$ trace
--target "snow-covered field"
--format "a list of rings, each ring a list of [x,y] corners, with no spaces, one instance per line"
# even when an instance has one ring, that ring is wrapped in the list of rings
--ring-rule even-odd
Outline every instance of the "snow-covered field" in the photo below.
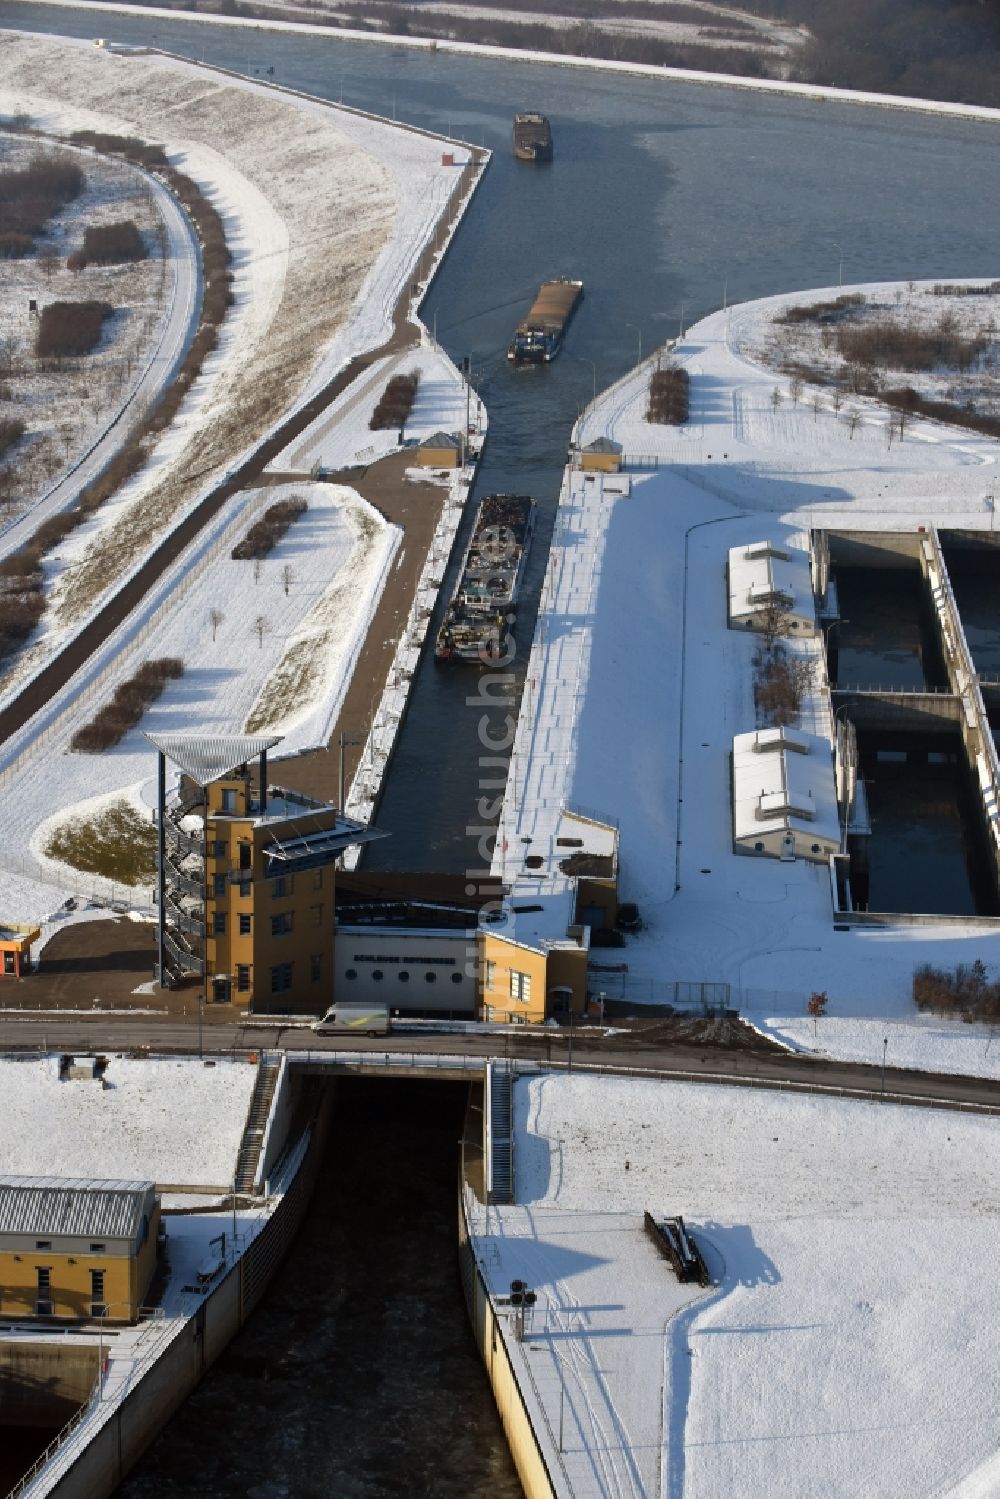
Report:
[[[921,961],[949,967],[978,958],[1000,970],[1000,931],[971,923],[833,932],[829,874],[824,866],[743,858],[733,854],[728,762],[733,734],[756,727],[752,685],[753,640],[726,627],[726,551],[738,543],[800,536],[810,526],[856,530],[915,529],[935,522],[986,530],[992,517],[986,499],[997,487],[1000,442],[919,419],[889,445],[889,413],[872,401],[856,401],[860,419],[853,431],[828,390],[806,388],[795,403],[788,379],[759,363],[755,353],[770,344],[772,317],[786,305],[835,297],[837,288],[732,307],[702,320],[673,351],[691,378],[691,420],[681,428],[648,425],[644,418],[651,360],[599,397],[576,433],[581,445],[606,434],[634,455],[654,455],[659,466],[601,480],[567,472],[524,699],[496,862],[526,896],[554,888],[558,875],[535,875],[523,866],[524,851],[551,853],[550,868],[559,867],[554,840],[564,804],[597,809],[620,822],[621,895],[640,904],[646,930],[628,940],[626,998],[657,1000],[659,980],[728,982],[735,1003],[752,1000],[752,1018],[802,1019],[810,993],[826,990],[831,1018],[912,1019],[911,972]],[[951,1069],[947,1026],[921,1038],[922,1064]],[[808,728],[828,734],[829,722],[812,695]],[[826,1026],[824,1048],[841,1054],[833,1021]],[[894,287],[857,288],[892,299]],[[963,1066],[975,1059],[963,1036]],[[606,992],[617,995],[620,981],[612,974]],[[858,1054],[845,1032],[844,1055]]]
[[[475,1210],[477,1257],[494,1294],[505,1295],[513,1278],[523,1278],[539,1295],[522,1348],[507,1340],[530,1403],[540,1401],[547,1416],[536,1422],[562,1493],[728,1499],[737,1494],[898,1499],[948,1495],[979,1499],[996,1492],[1000,1412],[991,1394],[1000,1330],[992,1297],[984,1296],[1000,1246],[1000,1160],[995,1119],[703,1086],[544,1075],[517,1083],[515,1094],[515,1206]],[[643,1232],[644,1210],[658,1218],[683,1214],[718,1284],[704,1293],[680,1287]],[[562,1387],[564,1407],[563,1454],[554,1451]]]
[[[0,1057],[0,1173],[24,1175],[58,1175],[73,1179],[148,1180],[180,1186],[226,1188],[232,1181],[257,1069],[252,1063],[220,1060],[212,1067],[197,1058],[132,1059],[112,1056],[105,1074],[107,1088],[97,1079],[60,1080],[58,1056],[26,1060]]]
[[[55,878],[45,906],[34,908],[35,918],[49,914],[64,897],[59,885],[73,874],[46,857],[45,846],[58,824],[101,810],[110,800],[131,799],[148,817],[155,803],[155,757],[143,733],[179,730],[238,735],[247,728],[282,734],[285,753],[327,741],[398,543],[400,533],[351,489],[307,482],[240,494],[231,500],[206,538],[203,558],[188,561],[182,586],[168,591],[164,607],[153,613],[132,648],[112,651],[111,664],[97,688],[74,701],[42,753],[27,756],[8,784],[0,809],[0,865]],[[181,657],[186,669],[114,750],[98,755],[73,753],[68,747],[73,734],[145,658],[167,655]],[[300,495],[310,506],[263,562],[233,561],[230,550],[267,506],[291,494]],[[19,851],[29,842],[34,864],[27,868]],[[85,877],[77,888],[101,886]]]
[[[22,681],[141,560],[147,548],[203,494],[210,480],[258,442],[277,417],[323,385],[355,353],[376,343],[389,329],[392,307],[457,180],[457,167],[442,167],[439,141],[369,118],[161,57],[119,57],[78,42],[7,36],[0,109],[28,113],[38,127],[51,131],[88,127],[141,135],[164,143],[171,161],[198,181],[222,215],[234,259],[235,301],[219,342],[170,431],[157,445],[149,466],[61,551],[55,611],[44,638],[23,657],[17,676]]]

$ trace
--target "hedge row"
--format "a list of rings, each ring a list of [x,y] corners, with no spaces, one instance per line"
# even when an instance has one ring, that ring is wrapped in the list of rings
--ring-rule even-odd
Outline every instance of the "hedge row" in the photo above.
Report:
[[[146,246],[135,221],[127,220],[99,226],[85,227],[83,247],[68,257],[67,268],[74,271],[82,270],[89,264],[107,265],[138,262],[149,257]]]
[[[161,696],[168,682],[183,676],[184,664],[180,658],[165,657],[146,660],[133,676],[117,688],[110,702],[104,705],[90,722],[75,733],[71,740],[71,750],[88,753],[99,753],[117,744],[129,730],[138,725],[147,707]]]
[[[960,964],[952,971],[934,968],[929,964],[923,964],[915,970],[913,978],[913,999],[919,1009],[939,1014],[955,1016],[967,1021],[981,1020],[992,1021],[1000,1020],[1000,981],[990,981],[986,967],[980,959],[970,965]]]
[[[217,346],[218,326],[232,302],[230,258],[220,217],[192,180],[168,167],[163,149],[129,138],[84,131],[69,137],[74,144],[87,145],[109,154],[117,154],[145,168],[158,170],[182,203],[196,229],[203,248],[204,293],[201,323],[177,376],[150,413],[131,446],[123,450],[96,480],[83,488],[74,509],[45,521],[23,547],[0,562],[0,578],[17,578],[19,592],[38,594],[36,624],[44,609],[40,572],[41,557],[96,512],[127,479],[141,468],[149,454],[144,439],[168,426],[186,393],[199,374],[205,358]],[[26,635],[7,642],[0,632],[0,659],[22,642]]]
[[[269,507],[264,514],[250,529],[247,534],[233,549],[231,555],[234,560],[257,560],[266,558],[298,518],[309,509],[306,500],[298,496],[293,496]]]
[[[5,235],[15,234],[29,237],[32,241],[43,233],[49,220],[82,192],[85,181],[84,174],[77,164],[37,154],[24,169],[0,171],[0,217]]]
[[[16,418],[1,418],[0,423],[0,456],[17,443],[26,431],[24,422]]]
[[[371,430],[402,428],[413,407],[420,376],[415,372],[408,374],[395,376],[391,378],[370,419],[369,426]]]
[[[44,612],[44,596],[41,589],[40,577],[23,579],[14,579],[0,587],[0,657],[11,653],[22,645],[32,633]]]
[[[77,356],[90,352],[100,341],[104,322],[111,316],[114,310],[109,303],[88,300],[79,302],[57,301],[49,304],[42,309],[36,336],[36,353],[39,358]]]
[[[689,385],[688,374],[685,369],[670,367],[653,372],[650,380],[648,408],[646,415],[647,421],[660,424],[682,425],[688,420],[689,408]]]

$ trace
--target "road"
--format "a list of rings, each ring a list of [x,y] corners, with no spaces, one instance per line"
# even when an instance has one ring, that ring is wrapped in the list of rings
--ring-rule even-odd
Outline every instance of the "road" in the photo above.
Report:
[[[153,347],[147,351],[139,376],[118,408],[106,414],[104,430],[88,449],[35,504],[0,533],[0,559],[27,542],[44,520],[71,507],[81,490],[102,472],[128,440],[130,412],[151,406],[173,379],[183,359],[198,320],[201,294],[201,257],[194,230],[178,202],[160,181],[137,168],[132,168],[149,186],[164,226],[168,277],[167,301]]]
[[[204,1024],[146,1015],[34,1015],[0,1017],[0,1052],[25,1049],[107,1052],[143,1048],[156,1052],[221,1055],[241,1050],[281,1049],[293,1055],[305,1052],[411,1056],[432,1058],[503,1056],[552,1064],[665,1073],[685,1073],[746,1085],[748,1081],[883,1095],[882,1068],[766,1049],[681,1042],[645,1044],[640,1033],[618,1033],[610,1037],[578,1030],[572,1037],[567,1029],[514,1036],[511,1032],[447,1034],[405,1033],[379,1038],[317,1036],[305,1023]],[[989,1079],[891,1069],[884,1072],[884,1100],[1000,1111],[1000,1083]]]

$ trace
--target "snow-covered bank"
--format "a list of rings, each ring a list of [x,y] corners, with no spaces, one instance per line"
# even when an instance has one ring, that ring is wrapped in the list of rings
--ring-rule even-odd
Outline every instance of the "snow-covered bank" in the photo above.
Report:
[[[148,1180],[180,1186],[225,1188],[232,1180],[257,1071],[253,1063],[221,1060],[209,1065],[197,1058],[143,1059],[111,1057],[103,1081],[93,1078],[60,1080],[58,1055],[37,1059],[0,1058],[0,1172],[31,1176],[56,1174],[69,1178],[108,1180]]]
[[[744,1016],[755,1029],[795,1050],[879,1067],[884,1059],[888,1067],[922,1071],[948,1071],[961,1075],[1000,1078],[1000,1036],[994,1028],[920,1015],[909,1018],[871,1018],[827,1016],[814,1020],[802,1015],[758,1019],[751,1009]]]
[[[535,1426],[551,1463],[573,1494],[657,1493],[719,1499],[747,1493],[911,1499],[951,1492],[990,1493],[985,1475],[1000,1443],[1000,1412],[981,1395],[995,1365],[999,1326],[993,1302],[981,1294],[1000,1246],[996,1121],[916,1110],[683,1085],[558,1076],[520,1081],[515,1090],[515,1205],[485,1209],[471,1203],[480,1268],[495,1296],[507,1296],[512,1278],[523,1279],[539,1295],[520,1346],[507,1320],[506,1345],[526,1391],[547,1413]],[[705,1294],[679,1285],[642,1230],[645,1210],[660,1219],[682,1213],[717,1284]],[[564,1441],[556,1452],[562,1405]]]
[[[766,538],[802,545],[807,529],[910,530],[937,523],[986,531],[993,515],[985,500],[997,484],[1000,442],[918,417],[889,441],[889,412],[873,401],[858,401],[859,419],[851,424],[832,390],[793,390],[791,379],[758,362],[775,314],[789,306],[838,296],[844,288],[825,288],[724,309],[699,322],[671,352],[690,378],[690,420],[681,427],[652,425],[644,418],[654,356],[597,398],[574,434],[581,446],[602,435],[621,443],[626,457],[622,475],[565,474],[497,846],[495,871],[516,879],[516,895],[534,898],[562,880],[556,839],[564,806],[588,807],[619,823],[621,898],[639,902],[645,925],[620,955],[627,972],[592,973],[592,985],[637,1003],[668,997],[657,988],[665,980],[727,983],[734,1003],[757,1017],[803,1019],[810,994],[826,991],[831,1018],[912,1019],[911,974],[920,962],[948,968],[977,959],[1000,971],[1000,935],[994,922],[962,921],[834,930],[829,872],[823,865],[742,857],[734,853],[729,766],[733,736],[757,727],[753,693],[753,637],[727,628],[725,582],[728,550]],[[921,1064],[951,1071],[950,1032],[943,1026],[921,1040]],[[829,711],[820,711],[824,681],[818,665],[805,728],[829,735]],[[524,862],[529,848],[551,873],[535,874]],[[850,288],[889,298],[894,286]],[[963,1053],[963,1065],[977,1071],[974,1048]],[[832,1052],[839,1032],[830,1025],[825,1044]]]
[[[1000,109],[795,83],[785,80],[755,79],[731,75],[524,50],[513,50],[491,45],[397,35],[390,38],[374,36],[369,32],[344,30],[302,23],[245,19],[163,8],[111,3],[107,0],[29,0],[32,4],[58,6],[66,4],[89,11],[175,19],[182,13],[184,18],[209,25],[236,26],[244,30],[285,31],[355,42],[545,65],[649,77],[677,82],[747,89],[757,92],[787,94],[803,98],[943,114],[1000,123]]]

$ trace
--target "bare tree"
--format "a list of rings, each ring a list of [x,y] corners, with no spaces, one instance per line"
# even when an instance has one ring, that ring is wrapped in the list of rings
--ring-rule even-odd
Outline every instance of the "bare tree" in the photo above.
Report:
[[[782,400],[781,390],[777,386],[773,388],[770,399],[772,407],[775,411],[780,407]]]
[[[259,646],[262,650],[264,635],[270,632],[271,628],[270,624],[266,617],[259,615],[255,620],[252,628],[258,639]]]
[[[850,438],[852,441],[855,432],[861,421],[861,415],[857,408],[850,408],[845,419],[849,428]]]
[[[291,563],[285,563],[282,569],[282,582],[285,595],[289,595],[291,585],[294,580],[294,572]]]
[[[797,406],[802,395],[803,389],[803,380],[797,375],[792,377],[789,386],[789,394],[792,401],[793,405]]]
[[[762,636],[766,646],[770,649],[776,641],[790,633],[790,605],[781,597],[774,597],[753,614],[755,628]]]
[[[39,256],[38,261],[39,268],[46,277],[51,277],[58,268],[60,263],[59,257],[50,251]]]
[[[817,1032],[818,1019],[823,1017],[826,1013],[828,1005],[828,994],[824,991],[816,991],[810,997],[806,1006],[807,1012],[814,1020],[814,1036]]]
[[[255,585],[259,583],[262,573],[263,565],[263,561],[260,557],[254,558],[254,567],[253,572]]]
[[[818,391],[813,395],[811,403],[814,414],[814,421],[818,420],[818,416],[822,408],[822,400]]]
[[[222,611],[216,607],[212,607],[209,611],[208,616],[208,620],[212,630],[212,639],[215,643],[218,628],[224,621],[225,617]]]

